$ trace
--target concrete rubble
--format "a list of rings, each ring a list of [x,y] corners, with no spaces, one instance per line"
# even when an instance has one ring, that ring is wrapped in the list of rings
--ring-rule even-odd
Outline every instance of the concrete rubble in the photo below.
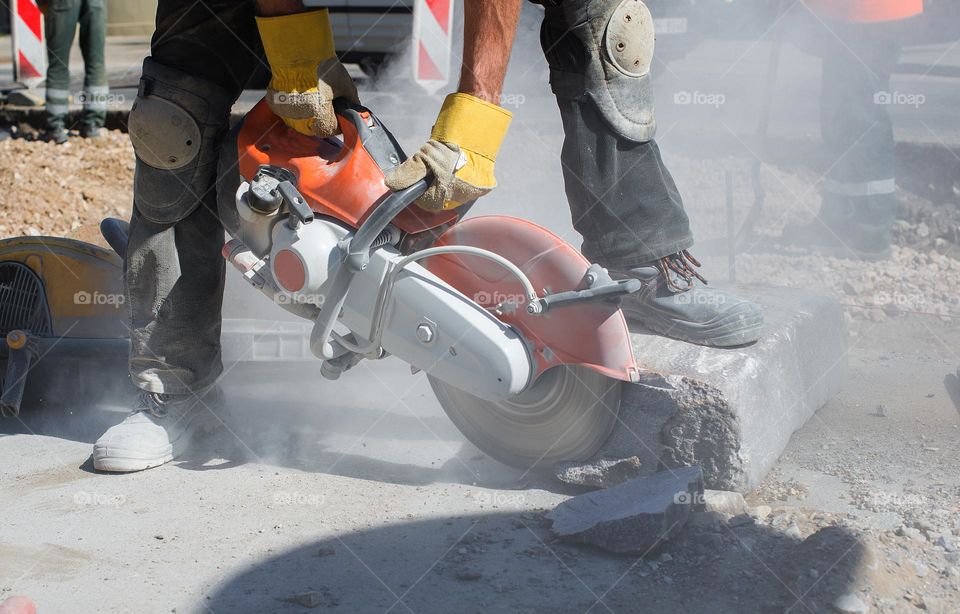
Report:
[[[869,609],[857,595],[850,593],[840,595],[832,604],[833,609],[840,614],[865,614]]]
[[[735,516],[748,513],[749,507],[740,493],[729,491],[705,490],[703,500],[706,512],[714,512],[730,516]]]
[[[639,364],[650,371],[636,385],[625,385],[618,426],[596,456],[581,463],[579,472],[569,463],[554,467],[557,479],[584,486],[580,476],[602,474],[604,459],[638,457],[643,473],[652,473],[667,467],[702,466],[706,486],[713,489],[746,492],[757,486],[782,453],[791,435],[840,390],[846,374],[846,324],[841,306],[833,299],[808,291],[775,286],[735,287],[737,293],[757,301],[765,310],[766,335],[753,346],[730,349],[707,348],[673,340],[633,329],[633,344]]]
[[[690,514],[700,508],[703,494],[703,474],[699,466],[669,470],[628,481],[613,487],[588,493],[566,500],[545,516],[552,522],[551,530],[563,540],[593,545],[612,552],[645,554],[667,540],[685,526]]]
[[[592,463],[566,462],[556,463],[554,469],[556,476],[565,483],[586,487],[605,488],[612,487],[641,475],[642,465],[638,457],[632,457],[615,459],[601,458]]]

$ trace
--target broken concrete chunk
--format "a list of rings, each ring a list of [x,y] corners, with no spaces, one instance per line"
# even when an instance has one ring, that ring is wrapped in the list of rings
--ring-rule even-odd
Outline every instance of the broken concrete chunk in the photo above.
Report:
[[[740,493],[731,491],[709,490],[704,491],[704,502],[706,510],[720,513],[729,516],[733,516],[748,513],[749,509],[743,497]]]
[[[868,610],[868,606],[856,595],[852,593],[848,593],[842,595],[835,600],[832,604],[833,609],[840,614],[865,614]]]
[[[942,534],[934,538],[934,544],[938,546],[947,552],[955,552],[957,548],[950,538]]]
[[[751,525],[755,524],[755,518],[748,514],[741,514],[728,519],[727,525],[732,528],[744,526]]]
[[[718,512],[706,511],[704,512],[695,512],[691,514],[688,523],[692,527],[709,531],[719,531],[726,517]]]
[[[760,505],[755,507],[748,510],[748,514],[752,516],[756,519],[761,521],[769,517],[772,512],[772,507],[765,505]]]
[[[575,462],[561,462],[554,465],[555,476],[562,482],[574,485],[601,488],[608,488],[637,477],[641,474],[641,461],[636,455],[626,458],[600,458],[594,461],[585,463]]]
[[[685,525],[691,512],[700,511],[703,492],[703,473],[698,466],[663,471],[649,476],[631,480],[614,487],[584,494],[564,501],[545,516],[552,521],[552,531],[563,540],[589,544],[617,553],[633,552],[646,553],[669,538]]]

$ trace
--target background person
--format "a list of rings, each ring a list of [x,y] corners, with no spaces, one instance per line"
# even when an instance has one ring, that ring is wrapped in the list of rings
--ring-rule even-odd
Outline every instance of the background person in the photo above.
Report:
[[[104,125],[106,113],[106,97],[109,90],[105,64],[106,13],[105,0],[44,0],[40,5],[44,13],[45,33],[48,61],[45,102],[46,108],[46,139],[58,144],[66,143],[68,139],[66,122],[71,91],[69,66],[70,52],[78,26],[80,48],[84,63],[84,84],[81,96],[83,109],[78,129],[82,138],[96,138]]]
[[[808,0],[807,4],[815,16],[814,28],[825,29],[823,44],[818,46],[823,59],[821,102],[821,130],[827,170],[821,209],[814,220],[806,224],[787,226],[783,238],[795,243],[826,247],[839,256],[869,259],[887,258],[891,251],[890,232],[896,218],[895,179],[895,141],[889,107],[896,93],[891,91],[891,76],[900,61],[903,20],[923,13],[923,0]]]

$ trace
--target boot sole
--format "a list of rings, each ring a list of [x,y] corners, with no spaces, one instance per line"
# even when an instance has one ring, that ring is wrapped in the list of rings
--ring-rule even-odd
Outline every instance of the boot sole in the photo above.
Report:
[[[700,324],[677,320],[669,320],[670,324],[665,325],[659,320],[653,320],[639,313],[625,308],[624,313],[627,318],[639,323],[652,332],[670,338],[702,346],[724,348],[737,347],[751,344],[760,339],[765,324],[761,312],[747,314],[733,313],[708,323]]]
[[[162,465],[173,460],[175,456],[172,445],[169,452],[145,457],[136,455],[133,450],[120,450],[95,447],[93,464],[95,469],[99,471],[120,473],[137,472]]]

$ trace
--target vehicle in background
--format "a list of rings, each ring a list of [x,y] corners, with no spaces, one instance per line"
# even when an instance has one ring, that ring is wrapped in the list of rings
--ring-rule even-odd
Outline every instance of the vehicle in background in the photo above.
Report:
[[[325,6],[329,9],[334,30],[338,54],[344,62],[358,64],[366,74],[374,76],[390,57],[404,52],[412,31],[414,0],[400,0],[393,2],[381,0],[306,0],[305,5]],[[686,43],[691,38],[692,22],[698,31],[706,31],[698,20],[692,18],[692,14],[705,4],[717,5],[721,10],[732,3],[727,0],[648,0],[647,3],[654,17],[658,38],[658,47],[662,48],[665,60],[674,57],[677,52],[685,52],[694,45]],[[455,19],[455,30],[462,28],[462,0],[456,0]],[[525,2],[524,10],[543,10],[537,6]]]
[[[657,35],[657,54],[661,61],[653,65],[661,67],[673,60],[682,57],[705,38],[760,39],[770,36],[778,17],[781,3],[775,0],[645,0],[654,18]],[[367,75],[375,75],[387,59],[404,51],[412,30],[414,0],[306,0],[305,4],[328,7],[331,13],[339,54],[344,62],[357,63]],[[960,20],[960,4],[952,0],[926,0],[926,15],[912,29],[911,41],[915,44],[955,40]],[[461,28],[462,0],[456,0],[456,29]],[[523,10],[543,10],[525,2]],[[784,3],[785,9],[793,3]]]
[[[414,0],[304,0],[304,6],[328,8],[337,46],[337,52],[343,62],[358,64],[367,75],[374,76],[388,57],[402,53],[412,31]]]

